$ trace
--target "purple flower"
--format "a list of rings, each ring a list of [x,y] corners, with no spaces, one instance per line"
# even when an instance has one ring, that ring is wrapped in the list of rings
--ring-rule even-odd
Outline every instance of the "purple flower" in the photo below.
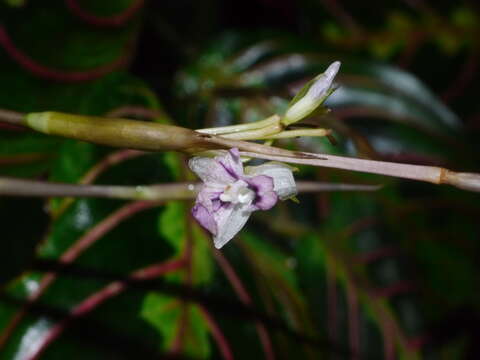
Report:
[[[192,210],[192,215],[201,225],[213,235],[215,247],[219,249],[234,237],[244,226],[252,212],[259,210],[267,210],[273,207],[279,199],[284,200],[296,195],[296,188],[291,169],[287,166],[280,163],[269,162],[259,166],[248,167],[244,170],[240,158],[238,149],[234,148],[222,155],[214,158],[200,157],[194,157],[189,162],[189,166],[203,181],[204,185],[197,197],[195,205]]]

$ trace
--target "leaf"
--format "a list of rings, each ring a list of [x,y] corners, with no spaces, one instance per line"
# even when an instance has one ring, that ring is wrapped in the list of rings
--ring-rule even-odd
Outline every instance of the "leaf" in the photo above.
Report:
[[[182,220],[185,216],[186,208],[184,202],[173,201],[175,202],[170,202],[166,205],[165,210],[159,218],[158,227],[159,232],[169,243],[175,250],[176,253],[180,253],[183,249],[183,248],[187,234],[186,221]]]
[[[56,158],[56,151],[62,140],[61,139],[34,134],[11,134],[4,132],[0,132],[0,174],[9,176],[28,177],[41,175],[47,172]]]
[[[65,140],[59,150],[59,155],[50,173],[50,181],[73,183],[77,182],[89,169],[96,161],[99,157],[98,154],[99,152],[96,146],[92,144],[70,140]]]
[[[309,316],[304,297],[299,287],[296,275],[294,271],[297,264],[295,257],[283,253],[260,237],[249,231],[242,234],[241,242],[239,245],[244,252],[246,258],[251,265],[255,279],[269,289],[273,300],[279,303],[279,312],[295,328],[311,334],[313,327]]]
[[[253,256],[257,265],[262,272],[266,272],[263,274],[268,277],[280,276],[292,289],[296,289],[297,285],[295,277],[290,268],[295,266],[294,259],[288,256],[288,254],[283,253],[254,233],[245,231],[242,235],[242,246],[244,245],[248,246],[248,255]]]
[[[141,316],[149,323],[159,331],[163,338],[162,345],[162,349],[167,352],[172,349],[179,334],[180,327],[184,326],[182,353],[197,358],[204,359],[209,358],[211,351],[208,328],[201,314],[201,310],[197,306],[182,302],[174,298],[154,293],[151,293],[146,296],[142,309]]]
[[[18,68],[11,71],[0,62],[0,73],[8,73],[13,83],[9,94],[0,90],[0,103],[7,108],[28,111],[51,109],[95,115],[102,115],[116,107],[127,105],[154,107],[159,106],[143,82],[129,75],[118,72],[89,83],[69,84],[48,83],[23,74]],[[163,261],[172,254],[164,240],[156,233],[155,220],[158,216],[158,209],[135,215],[134,219],[125,221],[100,239],[76,260],[74,264],[89,273],[91,270],[113,274],[123,277],[134,270]],[[103,344],[99,347],[97,343],[111,336],[126,336],[136,344],[139,351],[158,342],[158,335],[138,317],[139,307],[145,295],[141,292],[128,292],[109,301],[89,316],[105,327],[103,335],[96,338],[82,336],[75,332],[75,326],[71,326],[61,339],[49,346],[45,358],[60,358],[72,356],[91,359],[118,357],[122,347],[114,349]],[[77,201],[51,225],[49,232],[37,250],[37,256],[45,260],[56,260],[84,234],[123,204],[119,201],[90,199],[82,199]],[[56,154],[43,171],[53,169],[50,176],[57,181],[77,182],[88,169],[106,154],[107,149],[90,144],[29,134],[19,134],[18,150],[13,147],[9,148],[10,152],[51,151]],[[170,172],[171,164],[167,166],[162,155],[154,154],[119,164],[105,173],[97,180],[101,183],[118,183],[132,185],[171,181],[173,177]],[[107,285],[106,281],[88,275],[78,276],[61,274],[41,298],[42,303],[59,311],[67,311]],[[17,353],[35,330],[36,324],[43,321],[55,322],[56,319],[42,313],[25,317],[13,334],[4,353],[7,359],[15,358]],[[20,277],[10,284],[6,292],[21,299],[38,287],[40,279],[37,273],[29,273]],[[4,329],[19,307],[1,305],[0,310],[0,327]],[[40,341],[48,332],[36,332]]]
[[[175,253],[179,257],[184,256],[187,244],[191,242],[192,250],[191,248],[192,266],[191,273],[193,284],[205,284],[212,280],[213,274],[213,261],[209,244],[212,241],[205,236],[205,231],[198,226],[191,217],[189,210],[184,202],[172,201],[167,204],[165,210],[160,216],[158,222],[158,230],[160,235],[166,239],[173,248]],[[174,274],[167,277],[173,280],[180,281],[179,274]]]
[[[117,274],[122,277],[133,271],[143,267],[164,261],[170,255],[170,251],[165,244],[165,240],[156,236],[154,224],[159,210],[150,210],[124,222],[100,239],[77,259],[75,265],[84,270],[86,274],[73,275],[61,274],[41,298],[42,303],[61,311],[67,311],[107,285],[106,281],[89,275],[90,271],[109,274]],[[108,201],[80,200],[67,210],[55,223],[50,234],[40,249],[40,256],[44,259],[52,260],[57,258],[88,229],[110,213],[115,205]],[[137,315],[139,310],[135,305],[143,300],[144,292],[128,292],[123,295],[110,300],[102,306],[99,312],[90,315],[108,329],[106,335],[117,330],[133,339],[152,344],[158,341],[153,330],[142,329]],[[8,354],[16,354],[25,338],[31,331],[29,326],[43,319],[49,319],[48,314],[40,315],[32,315],[34,321],[29,317],[24,319],[8,343]],[[39,277],[26,274],[18,279],[9,286],[8,293],[20,298],[27,289],[33,290],[38,287]],[[3,328],[17,311],[17,307],[5,308],[2,304],[0,315],[0,322]],[[58,346],[69,344],[72,337],[68,336],[58,342]],[[83,339],[80,335],[80,339],[90,344],[93,339]],[[74,342],[72,346],[78,351],[79,347]],[[127,296],[128,302],[122,301],[123,296]],[[51,350],[54,351],[57,343],[54,343]],[[110,311],[112,316],[104,318]],[[43,337],[46,333],[37,335]],[[18,293],[18,289],[25,289]],[[120,318],[117,313],[123,314]],[[73,339],[79,338],[77,334]]]

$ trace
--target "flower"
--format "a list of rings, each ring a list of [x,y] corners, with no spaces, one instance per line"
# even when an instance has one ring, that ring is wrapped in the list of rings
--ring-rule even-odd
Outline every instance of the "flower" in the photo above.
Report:
[[[292,101],[283,118],[282,122],[286,125],[294,123],[304,118],[309,115],[319,106],[323,103],[333,90],[332,83],[341,65],[340,61],[336,61],[330,65],[325,72],[317,76],[302,89]]]
[[[259,210],[267,210],[271,208],[277,203],[278,199],[283,200],[293,197],[296,193],[296,186],[290,167],[281,163],[269,162],[259,166],[253,166],[245,168],[245,174],[240,158],[238,149],[234,148],[215,158],[197,157],[190,159],[189,164],[190,169],[200,177],[204,184],[198,195],[194,206],[192,210],[192,214],[202,227],[209,231],[213,236],[215,248],[219,249],[234,237],[246,223],[252,212]]]

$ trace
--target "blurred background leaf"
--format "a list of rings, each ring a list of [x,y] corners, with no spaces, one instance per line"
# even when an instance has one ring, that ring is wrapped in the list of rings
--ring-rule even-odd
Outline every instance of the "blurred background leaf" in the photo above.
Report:
[[[72,311],[101,295],[108,284],[154,264],[185,259],[186,265],[160,278],[168,285],[195,289],[217,301],[206,307],[163,292],[147,281],[144,287],[127,287],[100,302],[78,319],[67,324],[42,354],[41,359],[114,359],[157,358],[166,352],[195,359],[228,359],[225,345],[236,358],[355,358],[384,359],[475,358],[478,320],[478,216],[480,208],[478,195],[441,187],[337,170],[300,167],[299,179],[339,182],[384,184],[383,190],[373,193],[324,193],[299,197],[301,204],[283,203],[268,213],[256,213],[240,236],[220,252],[214,250],[207,235],[189,217],[190,204],[175,202],[151,207],[111,200],[81,199],[74,201],[0,198],[3,229],[0,274],[4,289],[0,306],[0,359],[33,359],[42,344]],[[14,1],[0,1],[0,108],[29,112],[51,110],[102,116],[113,113],[148,121],[174,122],[192,129],[254,121],[285,110],[291,96],[335,59],[343,61],[336,92],[328,99],[329,115],[309,118],[307,123],[334,129],[334,139],[292,139],[278,144],[290,148],[391,161],[444,166],[458,170],[478,171],[478,135],[480,120],[478,102],[478,6],[475,2],[389,1],[374,5],[353,1],[278,0],[145,2],[138,0]],[[174,154],[117,155],[119,150],[0,127],[0,174],[75,183],[109,156],[118,155],[121,160],[105,169],[94,181],[100,184],[142,185],[188,179],[184,159]],[[78,271],[56,266],[67,250],[127,208],[133,210],[71,261]],[[58,272],[56,279],[18,321],[13,320],[41,284],[50,265]],[[276,327],[242,315],[242,305],[276,321]],[[214,304],[230,305],[228,312]]]

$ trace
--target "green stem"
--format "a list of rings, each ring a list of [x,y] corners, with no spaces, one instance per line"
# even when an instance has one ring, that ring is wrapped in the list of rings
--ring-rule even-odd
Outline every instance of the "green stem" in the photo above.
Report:
[[[24,124],[35,130],[46,134],[60,136],[109,146],[151,151],[174,150],[187,152],[208,146],[200,134],[190,129],[157,123],[124,119],[117,119],[76,115],[54,112],[44,112],[42,113],[31,113],[26,116]]]

